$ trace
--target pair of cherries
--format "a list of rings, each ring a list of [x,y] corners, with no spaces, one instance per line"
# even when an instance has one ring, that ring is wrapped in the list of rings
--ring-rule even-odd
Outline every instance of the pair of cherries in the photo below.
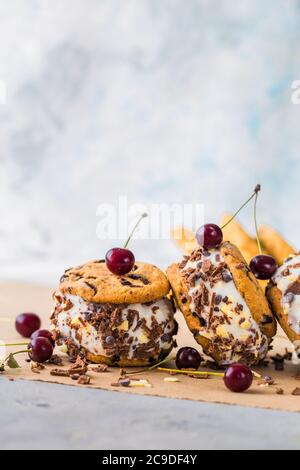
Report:
[[[251,385],[253,380],[253,376],[252,372],[250,368],[243,364],[236,363],[228,366],[223,376],[224,383],[228,389],[234,392],[242,392],[248,389]],[[202,359],[200,354],[195,348],[191,347],[183,347],[178,350],[176,357],[176,367],[179,369],[186,369],[197,370],[201,363]]]
[[[135,263],[135,258],[133,252],[126,248],[111,248],[106,255],[106,264],[108,268],[113,274],[120,275],[124,275],[131,271]],[[209,249],[216,248],[223,242],[223,233],[221,228],[217,224],[209,223],[201,226],[196,233],[196,237],[198,244],[207,250]],[[268,255],[259,254],[250,261],[250,268],[257,279],[264,280],[271,279],[277,268],[277,264],[274,258]]]
[[[212,223],[208,223],[200,227],[196,233],[196,237],[198,244],[206,250],[216,248],[222,243],[223,239],[223,233],[221,228],[217,225]],[[272,256],[260,254],[252,258],[249,265],[251,270],[257,279],[266,280],[271,278],[275,272],[277,268],[277,264],[275,260]]]
[[[41,329],[41,322],[39,317],[34,313],[23,313],[18,315],[15,322],[15,327],[19,334],[26,338],[30,338],[30,341],[27,347],[29,358],[35,362],[43,363],[50,359],[52,356],[55,344],[55,342],[51,332],[45,329]]]

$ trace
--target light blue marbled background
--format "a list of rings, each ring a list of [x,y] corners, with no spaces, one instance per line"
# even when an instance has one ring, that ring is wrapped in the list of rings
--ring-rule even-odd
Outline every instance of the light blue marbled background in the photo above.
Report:
[[[103,202],[116,203],[119,195],[127,195],[130,202],[205,203],[206,218],[216,221],[224,210],[233,210],[244,200],[258,181],[264,188],[259,205],[259,219],[284,231],[293,243],[300,245],[299,182],[299,140],[300,106],[291,104],[291,82],[300,78],[300,0],[238,0],[60,0],[0,0],[0,79],[4,81],[7,91],[6,104],[0,106],[0,208],[1,212],[0,241],[1,277],[15,277],[27,279],[54,280],[64,265],[102,256],[113,241],[100,242],[96,236],[96,207]],[[164,266],[179,256],[171,241],[137,241],[132,245],[138,257]],[[253,228],[250,208],[240,217],[248,227]]]

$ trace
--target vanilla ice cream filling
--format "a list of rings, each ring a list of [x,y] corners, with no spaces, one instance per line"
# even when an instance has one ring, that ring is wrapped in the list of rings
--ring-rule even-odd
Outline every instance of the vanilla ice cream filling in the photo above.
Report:
[[[143,326],[139,326],[141,320],[145,319],[145,326],[151,330],[153,317],[163,329],[163,334],[155,341],[160,350],[169,350],[173,343],[172,335],[174,331],[175,327],[171,302],[166,298],[162,298],[149,304],[130,304],[122,309],[122,322],[115,328],[126,332],[126,344],[129,346],[128,359],[134,358],[137,346],[149,343],[150,338]],[[107,356],[107,350],[104,346],[103,333],[98,332],[96,328],[86,319],[86,315],[90,310],[90,303],[78,296],[69,294],[59,294],[54,296],[56,302],[57,312],[55,315],[55,324],[54,329],[58,331],[62,342],[70,337],[75,346],[84,348],[92,354]],[[134,319],[133,324],[129,327],[128,317],[129,311],[136,310],[139,315]],[[60,299],[63,299],[62,304]]]
[[[278,268],[272,279],[274,283],[281,292],[282,296],[281,303],[284,312],[288,317],[288,325],[296,334],[300,334],[300,254],[299,254],[286,260],[283,265]],[[297,293],[297,289],[293,289],[291,285],[299,284],[299,290]]]
[[[201,278],[195,281],[195,286],[189,290],[189,295],[191,299],[190,307],[192,312],[196,309],[195,299],[200,290],[203,282],[209,293],[209,304],[213,296],[223,299],[216,305],[217,311],[214,308],[212,313],[210,305],[202,306],[201,317],[205,320],[205,324],[201,329],[199,334],[214,342],[219,337],[228,341],[226,343],[218,342],[222,359],[220,363],[224,365],[242,360],[245,352],[250,352],[259,360],[264,358],[268,349],[268,339],[261,331],[258,325],[252,316],[251,312],[245,300],[238,290],[231,275],[230,271],[226,268],[227,282],[221,280],[212,285],[209,280],[205,281]],[[209,260],[215,269],[225,261],[218,249],[210,250],[208,257],[203,255],[201,261],[205,260]],[[199,260],[197,261],[188,261],[184,268],[184,271],[191,269],[196,270],[199,265]],[[226,321],[220,321],[226,314]],[[239,348],[237,341],[244,347]],[[239,313],[235,310],[238,305]],[[230,343],[235,347],[230,347]]]

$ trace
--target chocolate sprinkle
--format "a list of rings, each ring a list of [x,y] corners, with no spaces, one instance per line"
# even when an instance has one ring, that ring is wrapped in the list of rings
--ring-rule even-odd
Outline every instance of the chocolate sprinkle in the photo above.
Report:
[[[273,318],[271,316],[264,314],[262,318],[261,324],[269,324],[273,322]]]
[[[232,280],[232,276],[229,271],[223,271],[222,273],[222,277],[223,281],[227,283],[231,281]]]
[[[86,281],[83,282],[89,287],[89,288],[93,290],[94,294],[98,293],[97,292],[97,288],[93,285],[90,283]]]
[[[128,274],[127,277],[134,280],[140,280],[142,281],[144,285],[146,285],[150,284],[150,282],[145,276],[138,274]]]

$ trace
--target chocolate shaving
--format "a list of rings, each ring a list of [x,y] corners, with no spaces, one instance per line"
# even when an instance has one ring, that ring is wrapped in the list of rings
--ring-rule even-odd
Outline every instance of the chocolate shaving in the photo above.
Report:
[[[85,283],[89,288],[93,290],[94,294],[98,293],[97,292],[97,288],[93,285],[90,283],[86,281],[84,281],[84,285]]]
[[[144,276],[140,274],[128,274],[127,277],[134,280],[140,280],[142,281],[144,285],[146,285],[150,284],[150,281]]]
[[[273,322],[273,318],[271,316],[264,314],[262,318],[261,324],[269,324]]]
[[[202,269],[204,273],[208,273],[211,269],[213,265],[212,266],[212,262],[208,259],[205,259],[203,262]]]
[[[223,271],[222,274],[222,278],[225,283],[227,283],[231,281],[232,281],[232,276],[230,272],[228,271]]]
[[[47,363],[55,365],[62,365],[63,361],[61,357],[56,354],[53,354],[51,358],[47,361]]]
[[[291,293],[295,295],[300,295],[300,284],[299,280],[297,280],[290,285],[286,291],[286,295],[287,293]]]
[[[60,369],[56,368],[55,369],[51,369],[50,371],[50,375],[54,376],[67,377],[69,376],[69,374],[68,370],[64,369]]]
[[[124,278],[122,278],[121,277],[120,282],[123,286],[128,286],[134,288],[141,288],[142,286],[137,285],[133,284],[128,280]]]
[[[100,373],[107,372],[108,370],[108,366],[105,364],[99,364],[95,367],[92,367],[90,370],[94,372]]]
[[[69,375],[74,374],[84,375],[87,372],[88,368],[84,360],[79,356],[78,356],[75,363],[69,367],[68,371]]]

